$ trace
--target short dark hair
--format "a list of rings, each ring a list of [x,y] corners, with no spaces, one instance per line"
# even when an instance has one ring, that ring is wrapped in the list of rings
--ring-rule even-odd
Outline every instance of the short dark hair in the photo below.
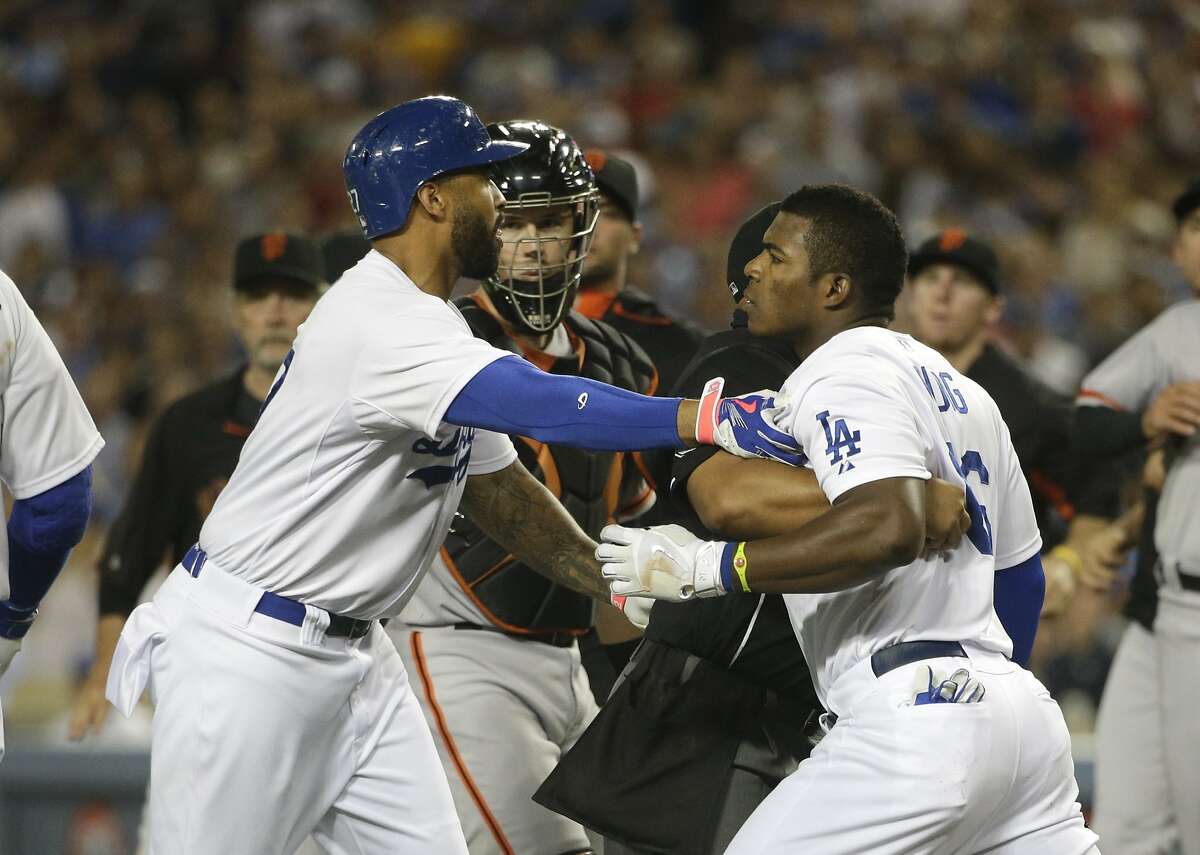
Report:
[[[830,273],[846,273],[862,290],[863,299],[871,306],[883,308],[890,317],[894,312],[894,304],[904,284],[907,262],[906,243],[895,215],[876,198],[843,184],[806,185],[784,199],[780,211],[810,220],[804,239],[813,278]]]

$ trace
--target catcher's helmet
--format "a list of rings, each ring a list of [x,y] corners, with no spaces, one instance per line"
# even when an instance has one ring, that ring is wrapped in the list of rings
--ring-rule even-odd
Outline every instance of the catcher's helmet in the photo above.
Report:
[[[599,195],[592,171],[577,143],[563,131],[537,120],[516,120],[490,124],[487,129],[494,140],[528,145],[523,154],[492,164],[492,178],[505,198],[505,216],[534,220],[538,215],[562,207],[570,219],[555,235],[536,229],[515,239],[504,238],[512,255],[483,286],[500,313],[520,331],[538,334],[548,332],[560,323],[573,304],[585,258],[590,248],[599,208]]]
[[[407,221],[413,198],[422,183],[447,172],[494,163],[521,153],[528,147],[520,142],[492,140],[482,122],[470,106],[460,100],[445,96],[429,96],[400,104],[377,115],[358,132],[348,147],[343,162],[343,171],[350,202],[366,238],[370,239],[402,229]]]

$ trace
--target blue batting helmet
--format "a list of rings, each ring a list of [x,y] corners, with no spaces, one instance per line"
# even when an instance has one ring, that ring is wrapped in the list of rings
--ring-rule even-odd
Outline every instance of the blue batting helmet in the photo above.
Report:
[[[405,225],[414,196],[421,184],[445,172],[494,163],[514,156],[526,150],[526,143],[492,140],[486,128],[471,107],[462,101],[448,96],[429,96],[400,104],[377,115],[357,133],[347,149],[343,163],[343,171],[350,202],[366,238],[370,239],[399,230]]]

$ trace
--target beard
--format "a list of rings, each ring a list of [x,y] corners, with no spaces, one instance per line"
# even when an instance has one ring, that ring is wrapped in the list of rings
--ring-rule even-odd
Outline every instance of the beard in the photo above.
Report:
[[[495,233],[495,223],[489,224],[484,216],[476,210],[460,210],[454,214],[451,230],[451,248],[460,267],[462,276],[470,279],[483,280],[495,275],[498,267],[501,244]]]

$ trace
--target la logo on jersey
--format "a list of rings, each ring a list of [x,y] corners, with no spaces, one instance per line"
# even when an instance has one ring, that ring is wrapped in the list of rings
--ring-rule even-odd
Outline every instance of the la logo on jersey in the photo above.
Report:
[[[414,442],[411,450],[417,454],[427,454],[439,458],[453,458],[453,463],[427,466],[415,470],[405,477],[422,481],[427,489],[451,483],[460,483],[466,476],[475,428],[459,428],[443,446],[434,441],[423,437]]]
[[[853,462],[846,459],[860,453],[860,448],[858,444],[861,438],[861,432],[857,430],[851,432],[842,418],[835,419],[831,428],[828,410],[820,412],[816,417],[821,424],[827,441],[826,453],[830,455],[830,464],[838,464],[838,475],[855,469]]]

